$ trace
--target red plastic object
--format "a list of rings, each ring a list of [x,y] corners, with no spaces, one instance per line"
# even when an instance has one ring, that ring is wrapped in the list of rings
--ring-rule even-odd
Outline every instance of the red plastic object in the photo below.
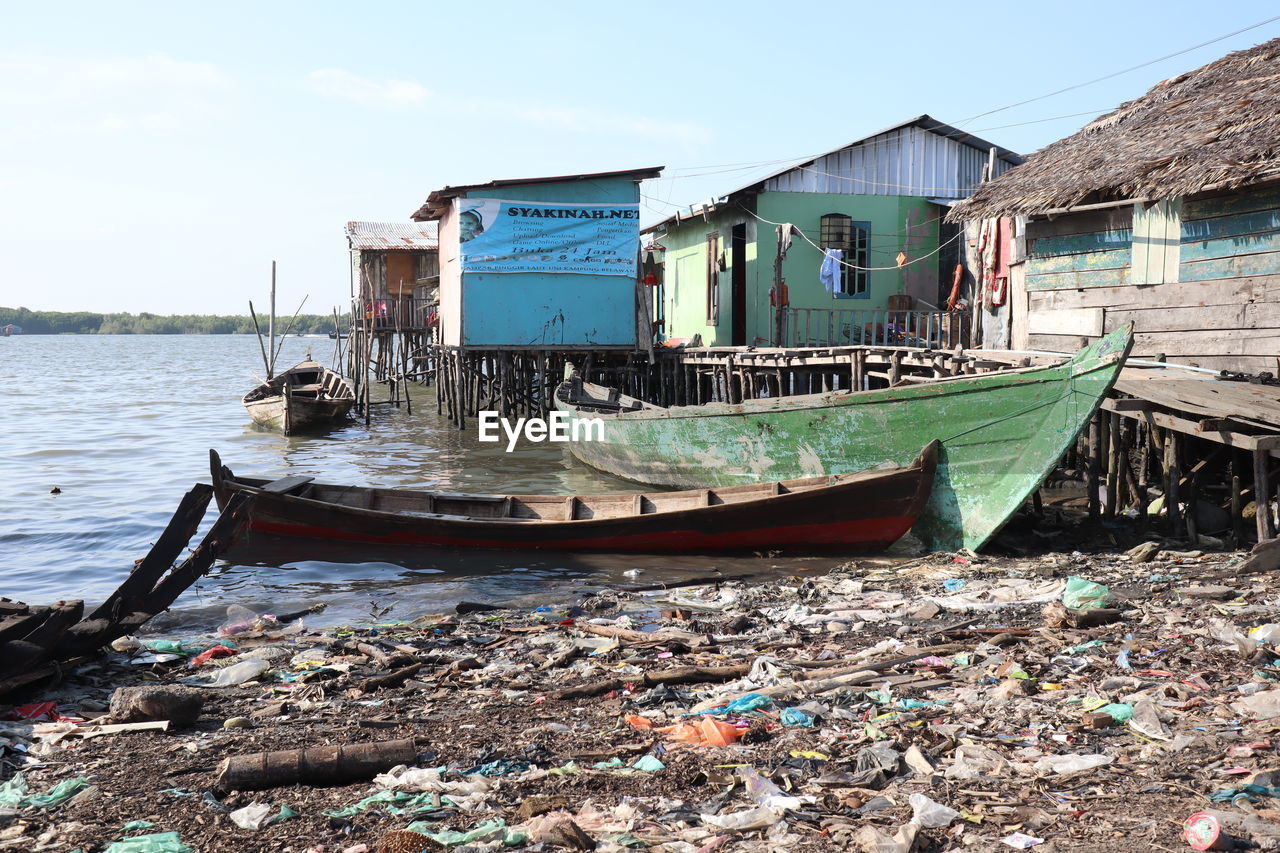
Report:
[[[189,666],[193,668],[199,667],[213,659],[235,655],[239,653],[238,650],[227,647],[223,645],[216,645],[199,654],[189,662]]]
[[[1184,838],[1192,849],[1199,851],[1208,851],[1222,849],[1219,844],[1222,837],[1221,827],[1217,819],[1213,815],[1203,812],[1190,815],[1184,822],[1183,827]]]

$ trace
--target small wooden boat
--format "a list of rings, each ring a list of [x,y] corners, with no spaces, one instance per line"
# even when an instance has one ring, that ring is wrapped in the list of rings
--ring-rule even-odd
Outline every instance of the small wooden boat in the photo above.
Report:
[[[331,425],[347,416],[356,402],[355,393],[347,381],[339,374],[308,358],[246,394],[243,403],[251,418],[258,424],[290,434]]]
[[[557,388],[555,406],[570,417],[571,452],[580,460],[603,471],[643,483],[669,487],[720,487],[763,480],[837,474],[867,469],[883,463],[906,465],[927,440],[941,440],[937,481],[914,533],[935,550],[980,549],[1028,498],[1089,421],[1115,382],[1132,344],[1131,326],[1110,333],[1058,364],[952,377],[926,383],[852,392],[846,391],[747,400],[741,403],[661,408],[570,376]]]
[[[309,477],[275,479],[236,477],[211,449],[210,460],[215,495],[220,507],[241,491],[254,495],[251,530],[289,536],[406,546],[658,552],[722,551],[778,547],[865,552],[886,548],[910,529],[930,495],[939,449],[935,441],[924,448],[910,466],[714,489],[636,494],[557,496],[483,495],[319,484]]]

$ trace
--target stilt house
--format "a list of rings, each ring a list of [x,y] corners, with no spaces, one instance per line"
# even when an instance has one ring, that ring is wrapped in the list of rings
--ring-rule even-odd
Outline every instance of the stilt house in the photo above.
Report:
[[[1277,372],[1280,349],[1280,38],[1159,83],[1146,94],[1093,121],[1078,132],[1031,155],[1025,164],[983,185],[949,212],[952,222],[1025,216],[1025,229],[1013,244],[1008,285],[1011,348],[1066,351],[1131,321],[1136,327],[1134,357],[1165,357],[1171,361],[1236,372]]]
[[[483,184],[448,187],[435,191],[412,217],[419,222],[439,222],[441,254],[441,343],[446,346],[492,349],[638,349],[649,342],[648,319],[638,317],[639,181],[660,175],[659,167],[601,173],[494,181]]]
[[[361,312],[370,327],[376,329],[421,329],[431,325],[436,306],[439,274],[437,233],[434,223],[388,223],[353,221],[346,224],[346,231],[351,257],[352,292],[357,321]]]
[[[942,221],[948,206],[968,196],[985,175],[1000,175],[1023,161],[1019,155],[923,114],[672,215],[645,230],[656,250],[646,253],[658,291],[654,301],[659,329],[668,339],[698,339],[706,346],[780,345],[791,346],[927,342],[948,346],[961,343],[954,327],[944,336],[935,321],[959,321],[961,314],[943,311],[960,255],[959,228]]]

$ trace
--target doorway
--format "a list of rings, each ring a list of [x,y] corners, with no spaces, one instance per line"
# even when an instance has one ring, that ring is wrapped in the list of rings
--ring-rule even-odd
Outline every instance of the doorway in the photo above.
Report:
[[[732,346],[745,346],[747,342],[747,278],[746,261],[747,227],[744,222],[733,226],[731,236],[730,256],[731,274],[731,313],[732,317],[731,342]]]

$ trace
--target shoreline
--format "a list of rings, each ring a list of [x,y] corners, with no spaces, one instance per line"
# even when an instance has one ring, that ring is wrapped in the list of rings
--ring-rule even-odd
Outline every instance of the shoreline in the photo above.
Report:
[[[1247,814],[1209,796],[1247,783],[1273,763],[1272,648],[1247,636],[1249,626],[1269,622],[1280,586],[1266,575],[1233,577],[1241,552],[1194,552],[1175,542],[1150,545],[1146,563],[1125,554],[1132,531],[1118,527],[1077,529],[1078,543],[1112,537],[1111,549],[1090,554],[1067,550],[1024,556],[933,554],[889,566],[881,560],[857,560],[826,574],[647,593],[601,592],[564,607],[487,609],[325,631],[264,623],[228,637],[239,653],[192,670],[182,658],[138,666],[118,651],[67,674],[65,681],[7,702],[55,701],[63,715],[101,716],[117,686],[181,686],[204,701],[194,725],[81,739],[74,723],[5,724],[6,737],[28,746],[25,779],[34,793],[80,777],[90,785],[61,806],[0,813],[0,849],[104,850],[130,820],[151,822],[131,835],[174,832],[194,851],[319,851],[549,849],[692,851],[879,849],[1000,849],[1018,833],[1045,840],[1044,850],[1104,850],[1110,837],[1130,850],[1183,849],[1181,819],[1210,807]],[[414,738],[414,772],[332,786],[297,784],[257,791],[214,791],[220,761],[268,750],[381,743]],[[1070,575],[1109,585],[1118,621],[1080,629],[1054,615]],[[179,678],[222,672],[267,657],[246,684],[219,689],[182,686]],[[298,816],[254,830],[236,825],[254,803],[293,809]],[[1107,723],[1096,707],[1131,705],[1133,720]],[[1254,841],[1270,826],[1266,797],[1255,803]]]

